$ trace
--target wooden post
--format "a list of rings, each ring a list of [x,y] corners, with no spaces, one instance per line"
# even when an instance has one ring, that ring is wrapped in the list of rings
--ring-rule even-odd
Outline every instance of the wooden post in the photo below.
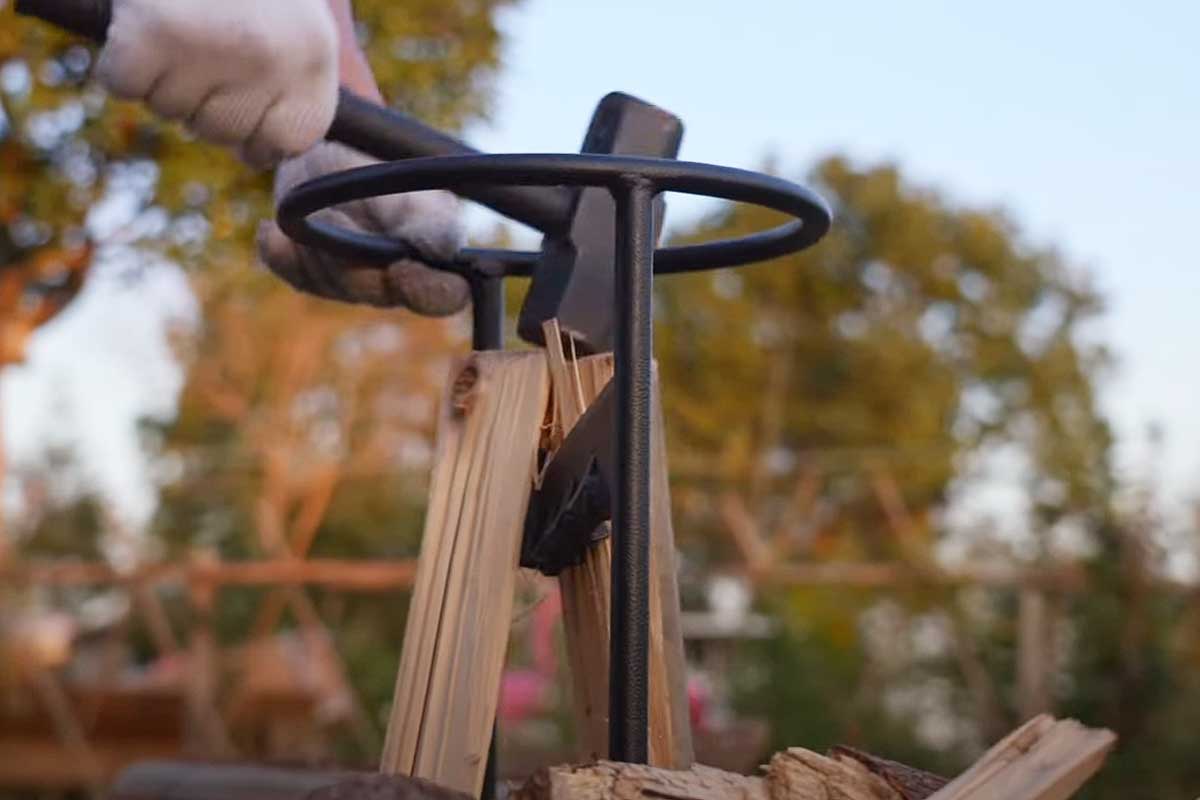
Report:
[[[650,762],[653,766],[687,770],[693,761],[684,658],[663,422],[656,382],[652,442],[652,504],[650,700]],[[566,569],[559,578],[578,737],[586,760],[608,756],[608,681],[609,611],[611,576],[611,539],[606,539],[590,549],[581,565]],[[549,322],[545,337],[554,397],[552,438],[565,436],[613,376],[612,355],[567,360],[556,323]]]
[[[1018,678],[1017,704],[1022,720],[1050,710],[1050,680],[1053,662],[1051,634],[1045,594],[1036,587],[1026,586],[1019,590],[1018,619]]]
[[[151,639],[154,644],[156,654],[161,657],[177,655],[180,647],[161,599],[157,593],[154,586],[146,583],[135,583],[131,592],[135,608],[140,609]]]
[[[81,765],[89,796],[96,800],[104,798],[104,773],[103,766],[58,676],[54,674],[49,665],[44,667],[34,666],[30,673],[33,690],[38,697],[51,720],[55,732],[68,755]]]
[[[7,531],[6,519],[3,500],[5,493],[7,474],[6,444],[4,434],[4,409],[2,403],[0,402],[0,568],[5,566],[9,560],[11,547]],[[2,400],[4,363],[0,358],[0,401]],[[0,326],[0,352],[3,352],[3,330]]]
[[[231,749],[224,725],[217,711],[218,653],[216,640],[212,625],[216,602],[216,587],[208,581],[197,579],[188,584],[189,599],[194,617],[189,644],[186,697],[187,723],[184,740],[186,749],[193,755],[212,757],[227,755]],[[212,554],[200,553],[195,557],[200,563],[211,564],[216,560]]]
[[[442,406],[425,529],[381,767],[383,772],[405,774],[478,796],[483,781],[509,633],[524,520],[533,483],[540,435],[550,392],[545,356],[539,352],[479,352],[458,365]]]

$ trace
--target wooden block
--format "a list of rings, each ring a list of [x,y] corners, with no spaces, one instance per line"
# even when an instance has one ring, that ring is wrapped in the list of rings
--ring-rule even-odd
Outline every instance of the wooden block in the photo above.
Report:
[[[383,772],[405,774],[478,796],[483,780],[509,634],[523,525],[536,466],[536,456],[550,389],[545,356],[538,352],[476,354],[457,366],[441,410],[429,507],[381,767]]]
[[[1034,718],[995,745],[969,769],[934,795],[930,800],[1063,800],[1072,796],[1100,767],[1116,741],[1116,736],[1109,730],[1087,728],[1073,720],[1058,720],[1044,714]]]
[[[693,758],[679,602],[666,456],[666,443],[656,375],[652,444],[652,533],[650,613],[650,764],[665,768],[686,769],[692,766]],[[578,737],[584,759],[605,758],[608,753],[608,679],[611,567],[611,538],[591,548],[581,565],[566,569],[559,578]],[[577,359],[564,353],[561,338],[553,321],[546,324],[547,354],[553,391],[551,445],[559,443],[613,376],[612,354]]]
[[[701,765],[685,770],[673,770],[605,761],[581,766],[560,766],[539,772],[512,794],[513,800],[637,800],[655,797],[676,800],[716,800],[724,798],[749,800],[908,800],[864,766],[851,760],[839,760],[797,748],[773,756],[765,776],[744,776]]]

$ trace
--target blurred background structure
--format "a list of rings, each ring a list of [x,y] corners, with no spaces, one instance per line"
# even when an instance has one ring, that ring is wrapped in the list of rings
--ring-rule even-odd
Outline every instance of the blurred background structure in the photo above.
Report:
[[[969,10],[954,4],[606,3],[603,8],[542,0],[356,0],[364,35],[388,98],[434,123],[466,131],[486,150],[575,150],[591,107],[606,90],[625,89],[678,113],[689,126],[683,157],[804,175],[834,204],[838,224],[814,252],[738,272],[665,279],[658,284],[656,345],[663,375],[699,759],[748,771],[772,748],[847,744],[949,775],[1025,718],[1044,709],[1117,731],[1121,745],[1084,797],[1181,797],[1200,792],[1200,584],[1196,495],[1197,385],[1189,370],[1198,272],[1187,271],[1200,133],[1194,8],[1186,3],[1017,5]],[[0,797],[100,792],[114,770],[134,759],[179,754],[373,764],[382,741],[421,526],[435,405],[451,357],[466,348],[465,320],[438,321],[305,299],[254,265],[252,233],[269,206],[268,180],[102,93],[87,80],[91,52],[0,7]],[[528,577],[501,699],[501,764],[510,775],[572,756],[572,739],[553,585]],[[770,211],[672,202],[671,237],[695,240],[768,226]],[[474,215],[478,239],[523,238]]]

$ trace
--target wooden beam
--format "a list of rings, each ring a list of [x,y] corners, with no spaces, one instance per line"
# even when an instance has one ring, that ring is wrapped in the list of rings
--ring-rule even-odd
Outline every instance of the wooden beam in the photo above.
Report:
[[[759,571],[768,569],[775,559],[773,549],[762,533],[759,523],[750,512],[742,495],[731,490],[722,493],[717,502],[717,512],[733,539],[742,557],[752,570]]]
[[[295,560],[277,559],[259,561],[221,562],[200,566],[181,564],[154,564],[126,572],[101,563],[64,560],[12,561],[0,567],[0,583],[57,586],[101,586],[147,584],[184,584],[197,581],[223,586],[309,585],[351,593],[389,592],[413,587],[417,570],[416,559],[361,561],[330,559]],[[952,569],[919,569],[905,564],[877,562],[803,562],[754,568],[741,564],[718,568],[715,572],[744,576],[761,585],[783,585],[891,589],[923,585],[950,587],[975,585],[1000,589],[1038,588],[1051,592],[1074,593],[1087,590],[1088,584],[1084,570],[1073,566],[1034,568],[978,565]],[[1162,579],[1153,581],[1154,589],[1181,595],[1200,595],[1200,584]]]
[[[344,592],[388,592],[412,587],[418,563],[413,559],[374,561],[355,561],[332,559],[274,559],[259,561],[229,562],[207,562],[199,564],[152,564],[129,571],[122,571],[104,563],[67,561],[38,561],[12,562],[0,569],[0,582],[61,586],[90,586],[206,583],[215,586],[313,585]]]
[[[509,633],[524,521],[534,478],[539,440],[551,389],[542,352],[478,352],[455,369],[453,382],[442,404],[425,530],[381,766],[384,773],[426,778],[444,786],[478,796],[483,781]]]
[[[219,647],[214,629],[217,598],[216,587],[208,583],[198,581],[188,584],[189,602],[193,618],[190,631],[185,682],[186,720],[184,734],[184,748],[189,755],[203,757],[229,756],[233,749],[217,704],[219,673]],[[211,562],[211,556],[201,552],[196,554],[193,564],[199,567]]]
[[[910,586],[981,586],[995,588],[1019,588],[1025,586],[1040,586],[1048,590],[1079,591],[1086,588],[1086,578],[1081,570],[1070,567],[1037,569],[979,565],[948,570],[934,568],[922,569],[900,563],[868,562],[811,562],[778,565],[763,569],[740,567],[729,571],[747,576],[756,583],[768,585],[817,586],[889,589]]]
[[[1051,710],[1051,678],[1054,668],[1054,647],[1052,622],[1045,593],[1035,588],[1024,587],[1019,591],[1018,600],[1017,674],[1017,708],[1023,720]]]

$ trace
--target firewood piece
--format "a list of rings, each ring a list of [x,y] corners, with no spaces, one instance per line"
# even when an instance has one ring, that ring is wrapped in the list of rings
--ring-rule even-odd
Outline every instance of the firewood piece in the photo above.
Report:
[[[1072,796],[1100,767],[1117,740],[1115,734],[1105,729],[1090,729],[1073,720],[1058,720],[1044,714],[1032,719],[995,745],[969,769],[933,796],[931,800],[1061,800]]]
[[[458,366],[442,406],[426,524],[381,767],[382,771],[427,779],[446,787],[477,796],[482,786],[509,634],[523,525],[534,476],[539,436],[549,398],[549,381],[544,354],[534,352],[516,353],[477,353]]]
[[[666,444],[656,373],[652,427],[652,466],[650,634],[650,764],[684,770],[692,765],[693,755],[686,689],[686,679],[666,457]],[[576,722],[584,759],[606,757],[608,740],[608,663],[612,542],[608,537],[589,549],[582,564],[565,569],[559,578]],[[553,389],[551,445],[558,445],[613,377],[612,354],[577,359],[564,353],[557,324],[551,320],[544,325],[547,356]]]
[[[904,800],[901,794],[859,761],[851,759],[840,759],[823,756],[801,748],[791,748],[774,756],[767,769],[766,782],[771,800],[823,800],[828,797],[835,797],[841,800]]]

